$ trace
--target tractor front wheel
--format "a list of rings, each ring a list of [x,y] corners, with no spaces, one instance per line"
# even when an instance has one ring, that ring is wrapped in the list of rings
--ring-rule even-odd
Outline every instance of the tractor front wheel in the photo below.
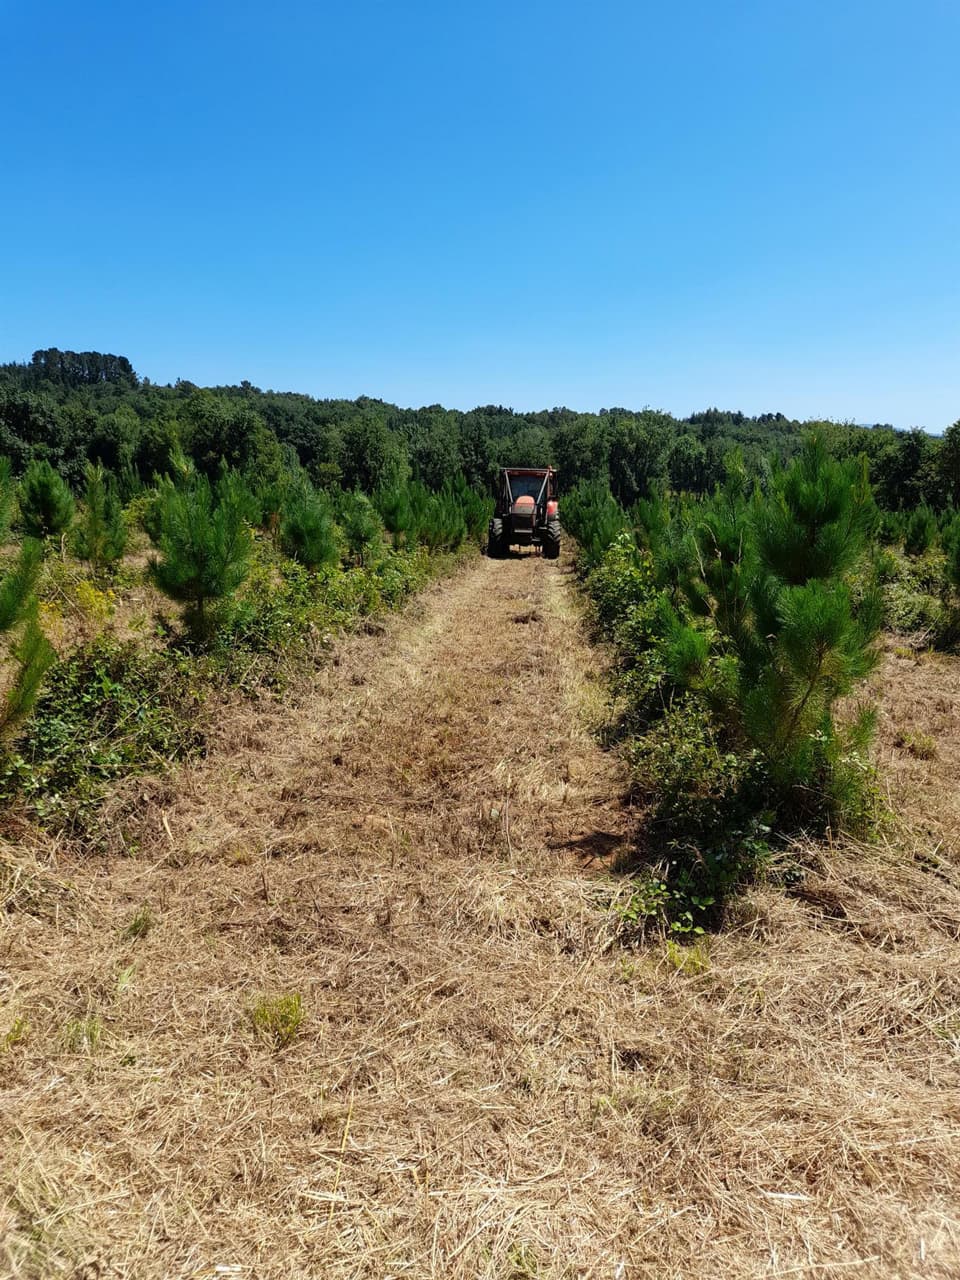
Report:
[[[487,555],[491,558],[503,558],[505,554],[505,547],[503,537],[503,521],[498,518],[492,518],[489,524],[488,532]]]
[[[559,520],[552,519],[547,522],[542,542],[543,557],[553,559],[560,557],[561,533]]]

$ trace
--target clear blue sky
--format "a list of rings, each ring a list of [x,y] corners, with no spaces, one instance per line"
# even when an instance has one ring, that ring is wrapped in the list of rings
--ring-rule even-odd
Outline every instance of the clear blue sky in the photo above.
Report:
[[[941,429],[960,416],[960,4],[955,0],[702,0],[657,4],[623,0],[421,0],[247,3],[241,0],[65,4],[5,0],[0,88],[0,359],[24,359],[39,345],[116,351],[156,381],[235,382],[349,397],[365,393],[409,405],[501,402],[519,408],[655,405],[682,414],[710,405]]]

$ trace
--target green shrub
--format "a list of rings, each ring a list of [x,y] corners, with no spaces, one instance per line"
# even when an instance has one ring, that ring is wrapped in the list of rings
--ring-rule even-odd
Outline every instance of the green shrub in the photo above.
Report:
[[[345,544],[354,562],[362,566],[380,550],[383,540],[383,527],[376,509],[366,495],[358,490],[341,492],[337,504],[337,519],[343,534]]]
[[[453,551],[460,547],[466,539],[468,531],[465,513],[458,498],[449,485],[440,492],[431,492],[421,485],[410,485],[409,496],[411,512],[410,536],[432,551]],[[486,532],[485,521],[482,537]]]
[[[395,485],[391,487],[380,487],[375,495],[374,500],[385,528],[391,536],[394,549],[398,550],[409,537],[413,524],[413,514],[409,496],[406,486]]]
[[[204,643],[209,641],[216,624],[216,616],[209,607],[230,598],[244,581],[250,569],[253,547],[249,524],[252,513],[252,498],[238,474],[226,472],[214,489],[204,475],[196,475],[180,488],[172,487],[161,490],[159,557],[151,561],[151,572],[155,582],[166,594],[187,605],[185,620],[193,638]]]
[[[283,501],[280,519],[280,543],[286,554],[310,570],[335,564],[339,560],[340,547],[331,503],[327,495],[304,483],[291,487]]]
[[[306,632],[321,638],[352,627],[360,620],[380,610],[396,608],[425,582],[437,564],[424,552],[395,552],[386,548],[374,564],[342,570],[336,566],[314,571],[262,547],[242,593],[221,618],[212,653],[233,660],[238,649],[278,657],[301,645]]]
[[[9,458],[0,455],[0,543],[4,543],[9,535],[17,502],[17,486],[13,478],[11,464]]]
[[[0,796],[22,795],[32,813],[46,825],[83,832],[97,808],[109,781],[147,770],[163,769],[176,760],[201,750],[204,740],[197,724],[205,678],[196,661],[166,652],[145,652],[135,645],[102,636],[54,665],[30,721],[16,740],[0,774]]]
[[[9,636],[8,652],[12,662],[12,677],[9,681],[0,711],[0,737],[8,738],[16,731],[33,709],[43,680],[56,655],[41,629],[36,614],[37,604],[35,591],[43,558],[43,547],[36,539],[26,539],[15,561],[0,574],[0,633]]]
[[[938,531],[936,516],[930,507],[923,505],[912,512],[906,519],[904,527],[904,549],[909,556],[921,556],[932,546]]]
[[[563,499],[562,516],[564,525],[579,544],[578,564],[585,573],[600,563],[605,553],[620,533],[630,528],[626,513],[611,492],[608,485],[600,481],[585,481],[574,487]]]
[[[41,539],[61,534],[68,528],[73,518],[75,507],[73,498],[66,484],[47,460],[35,460],[29,464],[21,482],[19,499],[22,525],[28,536]]]
[[[844,819],[831,809],[831,790],[826,784],[832,751],[842,757],[841,731],[834,726],[833,709],[875,667],[879,656],[875,641],[883,616],[879,592],[867,591],[855,602],[843,576],[864,563],[866,548],[875,523],[875,511],[863,467],[830,459],[817,439],[809,439],[791,466],[773,475],[767,493],[756,492],[749,503],[739,497],[735,478],[705,507],[697,530],[704,604],[718,636],[718,662],[708,668],[701,662],[691,669],[733,740],[761,754],[780,809],[795,811],[795,820]],[[694,631],[679,615],[669,637],[679,656],[681,630]],[[687,658],[703,651],[702,638],[689,633]],[[867,719],[849,731],[858,741]]]
[[[635,615],[644,620],[640,625],[646,630],[651,626],[657,593],[648,556],[638,550],[632,535],[627,531],[622,531],[615,538],[586,580],[586,588],[591,598],[600,629],[605,638],[615,640],[620,632],[620,647],[631,654],[637,652],[642,638],[638,635],[631,640],[623,632],[625,621]]]
[[[726,896],[768,862],[768,833],[839,822],[857,830],[869,828],[879,808],[879,793],[866,753],[875,723],[869,707],[838,723],[835,708],[875,666],[882,602],[865,558],[877,517],[862,465],[834,461],[816,440],[808,441],[790,467],[771,470],[765,489],[749,490],[741,464],[733,458],[724,484],[706,502],[650,499],[634,510],[646,551],[638,551],[628,530],[616,534],[586,579],[600,629],[614,644],[619,662],[613,685],[622,706],[619,730],[633,735],[626,752],[646,809],[644,842],[647,860],[658,859],[651,884],[663,886],[655,911],[675,932],[704,927],[716,916]]]
[[[101,466],[88,466],[86,474],[86,486],[83,509],[74,534],[75,551],[79,558],[88,562],[96,573],[120,559],[126,546],[126,528],[123,512],[114,478],[107,475]]]

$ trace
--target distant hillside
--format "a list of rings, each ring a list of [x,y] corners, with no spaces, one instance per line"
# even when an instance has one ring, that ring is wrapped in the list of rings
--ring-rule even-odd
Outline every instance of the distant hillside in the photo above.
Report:
[[[109,353],[64,351],[52,348],[35,352],[28,362],[0,365],[0,450],[20,473],[33,456],[47,458],[76,487],[88,459],[98,461],[123,478],[130,489],[167,470],[179,450],[211,474],[221,463],[262,472],[296,457],[317,484],[372,490],[382,479],[406,474],[435,489],[460,473],[476,487],[487,488],[499,465],[550,462],[559,468],[564,489],[582,480],[607,480],[617,499],[628,505],[664,485],[697,493],[709,491],[722,475],[726,455],[738,448],[750,469],[761,474],[773,458],[789,459],[806,433],[815,428],[836,456],[866,453],[878,501],[887,507],[943,506],[954,489],[940,440],[917,429],[900,433],[887,424],[871,426],[790,420],[778,411],[752,416],[711,407],[681,420],[661,410],[614,407],[585,414],[561,407],[521,414],[501,405],[483,405],[466,412],[433,405],[411,410],[373,398],[321,399],[295,392],[264,391],[246,381],[234,386],[202,388],[188,381],[162,386],[138,376],[129,358]]]

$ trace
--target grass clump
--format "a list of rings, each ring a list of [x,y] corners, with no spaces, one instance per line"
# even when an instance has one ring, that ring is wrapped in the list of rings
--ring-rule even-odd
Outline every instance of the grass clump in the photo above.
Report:
[[[304,1010],[301,996],[296,992],[273,997],[262,996],[250,1010],[253,1025],[262,1038],[278,1051],[289,1046],[296,1037],[304,1018]]]
[[[145,903],[140,907],[131,920],[123,929],[121,935],[124,939],[134,941],[139,940],[147,936],[157,922],[157,918],[149,905]]]
[[[19,1044],[24,1042],[29,1038],[31,1027],[27,1019],[22,1016],[18,1016],[13,1019],[12,1024],[0,1039],[0,1047],[5,1051],[9,1051]]]
[[[709,971],[710,963],[708,946],[704,938],[700,937],[691,945],[684,945],[673,937],[667,940],[665,950],[666,960],[673,969],[685,976],[700,976]]]
[[[97,1015],[88,1015],[87,1017],[68,1020],[64,1025],[61,1035],[61,1046],[66,1053],[92,1053],[98,1048],[102,1040],[104,1030],[102,1021]]]
[[[921,732],[906,732],[896,735],[895,744],[900,750],[905,750],[914,757],[921,760],[931,760],[936,758],[938,751],[936,740],[929,734]]]

